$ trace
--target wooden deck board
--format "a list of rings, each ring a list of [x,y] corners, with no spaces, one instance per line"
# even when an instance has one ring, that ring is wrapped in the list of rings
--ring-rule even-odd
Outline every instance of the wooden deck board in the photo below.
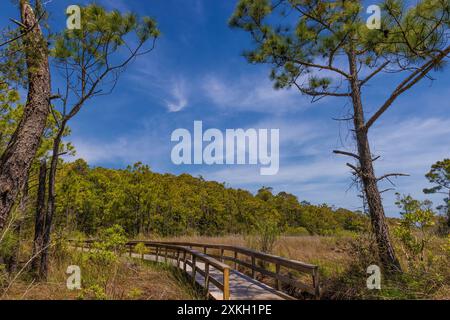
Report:
[[[272,288],[271,287],[235,270],[230,270],[230,300],[285,300],[289,298],[287,295]],[[209,286],[208,291],[212,298],[216,300],[222,300],[223,294],[221,290],[217,288],[214,284],[210,283]],[[222,273],[211,266],[210,271],[210,276],[221,282],[222,282]],[[196,282],[203,287],[205,286],[205,279],[200,273],[196,273]],[[144,255],[145,260],[156,262],[156,255]],[[167,262],[176,267],[177,265],[177,261],[168,257]],[[201,262],[196,262],[196,267],[204,271],[205,265]],[[192,269],[188,264],[186,267],[188,274],[192,276]],[[157,262],[163,262],[165,258],[160,256]],[[132,254],[132,257],[137,258],[142,257],[138,254]],[[180,269],[184,269],[183,261],[180,261]]]

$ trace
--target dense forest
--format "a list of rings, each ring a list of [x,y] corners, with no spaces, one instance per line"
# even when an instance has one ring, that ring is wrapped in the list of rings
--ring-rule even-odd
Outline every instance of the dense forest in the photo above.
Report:
[[[58,195],[57,226],[78,230],[91,235],[103,228],[116,224],[122,225],[130,236],[145,235],[167,236],[196,234],[203,235],[246,234],[271,225],[280,231],[293,234],[335,234],[342,231],[361,231],[366,225],[367,217],[360,213],[355,213],[345,209],[334,209],[327,205],[316,206],[305,202],[300,203],[295,195],[284,192],[273,195],[271,188],[261,188],[256,195],[245,190],[229,188],[223,183],[205,181],[202,177],[196,178],[186,174],[177,176],[152,172],[148,166],[138,163],[123,170],[99,168],[90,168],[84,160],[79,160],[62,165],[59,172],[57,188]]]

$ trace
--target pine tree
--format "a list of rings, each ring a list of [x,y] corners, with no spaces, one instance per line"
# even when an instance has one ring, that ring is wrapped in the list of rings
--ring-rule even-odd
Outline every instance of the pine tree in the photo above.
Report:
[[[369,142],[369,130],[403,93],[409,90],[433,70],[441,68],[450,52],[448,41],[449,5],[448,0],[420,0],[412,7],[399,0],[385,0],[381,6],[381,28],[369,28],[362,15],[363,1],[285,0],[240,0],[230,21],[232,27],[240,28],[250,33],[254,41],[254,48],[246,53],[249,62],[270,64],[274,67],[271,76],[276,88],[296,88],[302,93],[312,97],[314,101],[326,97],[338,97],[349,100],[353,106],[351,116],[357,152],[337,151],[335,153],[353,157],[357,165],[347,164],[362,183],[371,219],[373,231],[376,237],[380,260],[387,271],[397,271],[401,269],[390,239],[378,183],[386,178],[402,175],[397,173],[376,176],[373,163],[376,158],[372,153]],[[364,88],[375,77],[384,72],[396,73],[404,77],[372,114],[367,113],[363,94]],[[389,90],[384,85],[382,91]]]

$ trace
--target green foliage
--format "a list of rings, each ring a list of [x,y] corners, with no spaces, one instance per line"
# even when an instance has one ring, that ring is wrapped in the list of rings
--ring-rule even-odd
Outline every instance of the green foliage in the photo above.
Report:
[[[67,30],[61,35],[55,36],[55,44],[51,54],[56,58],[63,60],[72,60],[76,62],[84,62],[86,54],[100,62],[99,66],[103,66],[108,63],[107,59],[122,46],[126,44],[125,37],[133,33],[138,38],[141,45],[151,38],[157,38],[160,34],[155,20],[148,17],[138,18],[136,14],[132,13],[121,14],[119,11],[115,10],[108,12],[102,7],[96,4],[92,4],[82,8],[81,13],[82,21],[80,30]]]
[[[431,208],[431,203],[428,201],[421,202],[412,198],[410,195],[401,197],[401,196],[397,194],[398,199],[397,204],[402,210],[402,217],[400,225],[394,229],[394,233],[401,242],[403,246],[407,258],[411,263],[416,262],[419,258],[423,263],[424,259],[424,252],[431,236],[429,231],[430,227],[434,225],[435,214]],[[415,234],[419,232],[419,236]]]
[[[94,284],[85,289],[82,289],[82,290],[78,297],[78,300],[84,300],[88,299],[93,300],[105,300],[108,298],[104,288],[99,285],[95,284]]]
[[[128,240],[128,238],[122,227],[118,225],[114,225],[100,231],[98,235],[98,241],[94,242],[91,247],[89,252],[79,252],[71,258],[71,264],[79,265],[82,271],[82,287],[83,289],[78,298],[81,299],[93,299],[102,300],[107,298],[107,291],[113,287],[118,273],[121,266],[121,257],[125,251],[125,245]]]
[[[385,58],[395,61],[397,56],[412,64],[422,61],[447,45],[445,35],[445,31],[449,23],[449,1],[423,0],[417,2],[415,6],[407,6],[400,0],[387,0],[381,3],[382,15],[382,30],[367,28],[363,2],[357,1],[263,0],[240,0],[229,22],[231,27],[242,29],[252,35],[255,47],[245,53],[250,63],[267,63],[274,66],[271,75],[277,88],[296,86],[305,94],[314,95],[321,91],[335,92],[340,80],[331,78],[324,72],[319,76],[316,71],[337,71],[333,64],[339,55],[355,50],[358,56],[358,61],[364,66],[374,70],[383,64]],[[316,64],[318,60],[327,62],[322,68]]]
[[[290,236],[306,236],[310,234],[306,228],[304,227],[287,227],[285,233],[285,235]]]
[[[274,245],[276,241],[280,234],[279,217],[279,213],[275,210],[273,210],[264,216],[260,218],[256,224],[254,235],[256,238],[256,249],[262,252],[271,253]]]
[[[93,243],[93,249],[90,253],[90,258],[96,260],[102,261],[106,264],[114,262],[122,255],[125,250],[125,245],[128,240],[128,238],[124,230],[121,226],[117,225],[113,225],[112,227],[102,230],[99,235],[99,240]]]
[[[7,230],[2,234],[0,234],[0,257],[4,258],[5,259],[9,259],[14,253],[16,247],[18,243],[19,239],[17,238],[17,234],[9,230]]]
[[[123,48],[127,48],[131,50],[127,42],[126,38],[134,35],[138,43],[135,53],[143,54],[138,50],[150,39],[156,40],[160,34],[155,20],[148,17],[139,18],[135,13],[127,13],[123,14],[116,10],[109,12],[102,7],[96,4],[91,4],[81,9],[81,24],[82,28],[78,30],[68,30],[54,37],[54,46],[50,54],[60,62],[69,62],[77,66],[81,66],[84,72],[97,73],[100,79],[108,74],[111,68],[116,69],[122,65],[112,66],[113,56]],[[128,63],[125,60],[123,67]]]
[[[445,160],[439,161],[432,165],[430,172],[425,175],[429,182],[435,185],[434,187],[422,190],[427,194],[442,194],[446,196],[444,199],[444,205],[438,207],[438,210],[441,210],[446,213],[447,217],[447,226],[450,227],[450,159],[443,159]]]
[[[138,253],[141,257],[143,259],[144,259],[144,255],[148,253],[149,251],[147,247],[146,247],[144,243],[140,242],[135,245],[133,251],[134,252]]]
[[[329,234],[337,230],[362,231],[367,220],[363,215],[342,209],[335,210],[327,206],[316,206],[309,204],[301,204],[295,196],[284,192],[274,195],[270,188],[262,188],[255,196],[244,190],[227,188],[224,184],[208,181],[185,174],[178,176],[167,174],[159,174],[152,172],[148,166],[138,163],[123,170],[118,170],[99,168],[90,168],[84,160],[79,160],[61,166],[57,182],[58,205],[55,225],[67,229],[74,228],[86,234],[95,235],[98,230],[107,228],[115,224],[120,224],[132,238],[141,234],[147,236],[174,236],[195,234],[214,236],[229,234],[249,234],[259,230],[266,233],[262,224],[268,221],[273,228],[277,228],[280,233],[290,228],[304,227],[311,234]]]
[[[20,97],[18,91],[9,87],[7,83],[2,83],[0,80],[0,148],[0,155],[5,150],[8,143],[17,127],[22,115],[23,106],[20,103]]]

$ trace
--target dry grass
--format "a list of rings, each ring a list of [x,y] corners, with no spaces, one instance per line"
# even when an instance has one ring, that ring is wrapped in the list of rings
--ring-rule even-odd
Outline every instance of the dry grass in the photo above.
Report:
[[[418,273],[409,268],[405,268],[405,277],[399,281],[383,282],[384,290],[380,293],[367,291],[365,284],[367,276],[365,269],[371,264],[372,255],[366,250],[366,256],[362,257],[366,244],[362,243],[360,247],[354,245],[359,242],[346,237],[297,236],[299,237],[282,237],[277,240],[273,248],[273,254],[296,260],[318,265],[320,272],[326,299],[371,299],[375,298],[388,299],[450,299],[450,286],[440,279],[442,275],[448,279],[448,257],[442,256],[443,239],[434,239],[430,246],[430,250],[433,254],[433,266],[426,268],[427,273]],[[122,259],[113,278],[104,289],[107,299],[167,300],[192,299],[202,299],[202,297],[180,273],[166,265],[140,262],[135,260]],[[68,265],[78,263],[70,260],[70,255],[63,254],[62,257],[54,256],[50,268],[51,277],[48,283],[34,283],[26,276],[14,284],[4,298],[9,299],[31,299],[36,300],[51,299],[92,299],[97,298],[88,292],[68,291],[65,285],[67,277],[65,271]],[[157,240],[202,243],[223,244],[250,247],[254,244],[251,238],[240,236],[208,237],[191,236],[151,239]],[[101,274],[101,270],[90,270],[90,277],[95,280],[95,275]],[[404,256],[397,243],[397,253],[405,266]]]
[[[186,278],[179,272],[171,267],[165,265],[142,262],[123,258],[119,263],[116,276],[107,285],[104,289],[105,297],[99,297],[94,294],[88,289],[71,291],[67,289],[66,284],[67,276],[65,272],[69,262],[65,263],[57,262],[53,260],[50,267],[50,278],[48,282],[36,282],[32,280],[26,275],[14,283],[8,291],[2,298],[6,300],[68,300],[83,299],[87,300],[96,299],[119,300],[185,300],[200,299],[200,294],[191,287]],[[82,270],[82,280],[83,278],[83,268]]]
[[[339,263],[346,264],[349,258],[345,251],[345,247],[349,239],[336,237],[308,236],[285,236],[279,238],[275,243],[272,253],[284,257],[312,264],[319,262]],[[169,241],[190,242],[199,243],[222,244],[249,247],[249,238],[237,235],[238,236],[209,237],[189,236],[166,238],[158,238],[154,240]]]
[[[401,247],[396,240],[397,253],[404,267],[405,273],[401,279],[389,280],[385,279],[382,285],[384,289],[380,292],[366,289],[367,274],[365,269],[376,259],[376,255],[370,249],[367,242],[369,237],[360,237],[356,238],[344,237],[303,236],[291,237],[285,237],[278,238],[271,253],[284,257],[308,263],[314,264],[319,266],[325,299],[435,299],[446,300],[450,299],[450,288],[449,283],[442,279],[449,277],[448,258],[446,258],[442,248],[446,240],[439,238],[434,238],[429,244],[427,264],[424,268],[425,272],[418,273],[419,265],[409,266]],[[192,236],[186,237],[159,238],[155,240],[219,244],[223,244],[249,247],[253,246],[251,239],[240,236],[208,237]]]

